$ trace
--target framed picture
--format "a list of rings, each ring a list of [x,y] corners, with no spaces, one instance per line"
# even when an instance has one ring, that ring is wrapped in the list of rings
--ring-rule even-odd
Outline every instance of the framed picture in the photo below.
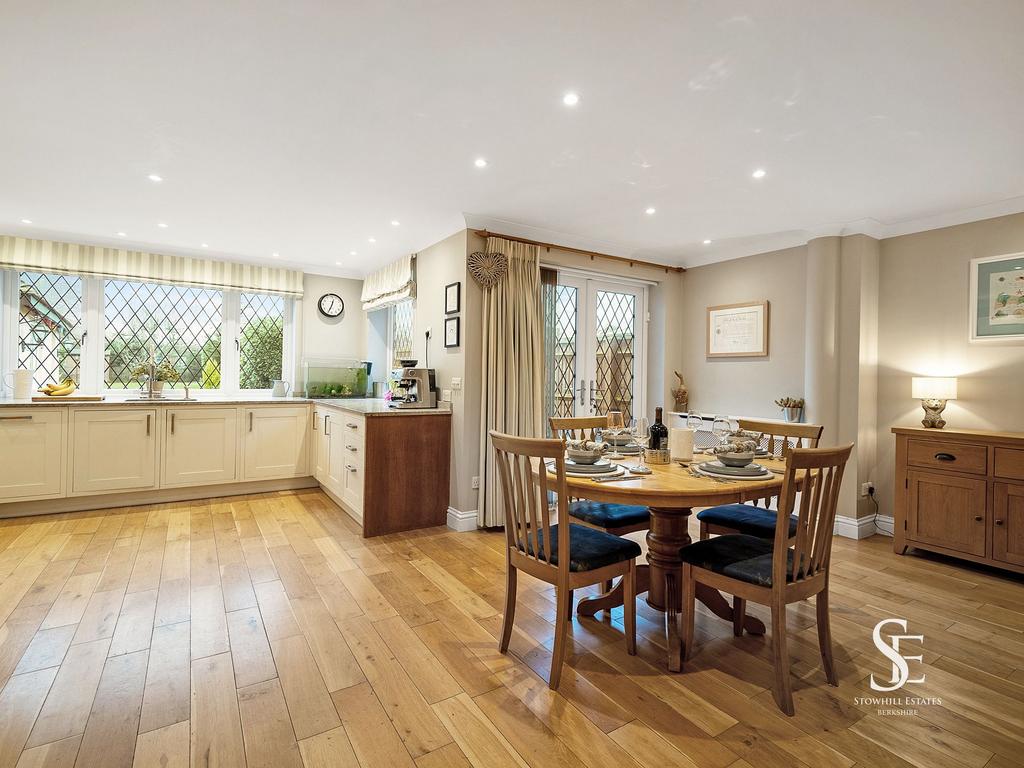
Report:
[[[1024,253],[974,259],[970,263],[970,300],[969,315],[971,319],[970,338],[971,342],[1024,342]]]
[[[706,354],[707,358],[748,357],[764,357],[768,355],[769,345],[769,302],[765,300],[760,302],[731,304],[707,307],[707,331]]]
[[[444,346],[447,348],[460,347],[460,318],[456,316],[444,319]]]
[[[445,287],[445,314],[459,313],[461,306],[461,282],[457,282],[449,284]]]

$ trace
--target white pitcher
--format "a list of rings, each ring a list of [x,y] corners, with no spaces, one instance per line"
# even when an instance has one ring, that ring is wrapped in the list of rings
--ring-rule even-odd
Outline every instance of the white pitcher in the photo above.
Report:
[[[272,397],[286,397],[289,393],[291,389],[291,385],[287,381],[279,380],[272,380]]]
[[[4,375],[4,384],[12,389],[12,398],[20,400],[25,400],[30,399],[32,395],[33,379],[33,372],[28,368],[23,367],[14,370]]]

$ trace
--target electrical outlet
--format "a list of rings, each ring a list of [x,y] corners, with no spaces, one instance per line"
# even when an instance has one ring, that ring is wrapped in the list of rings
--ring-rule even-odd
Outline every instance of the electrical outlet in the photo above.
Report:
[[[479,489],[480,485],[480,480],[479,476],[473,476],[471,481],[471,485],[472,489]]]
[[[874,486],[872,482],[868,481],[861,484],[860,493],[860,497],[866,497],[872,494],[874,490]]]
[[[452,390],[460,391],[462,388],[462,377],[453,377],[451,380],[451,386]]]
[[[441,399],[446,402],[450,402],[452,399],[452,390],[448,389],[442,389]]]

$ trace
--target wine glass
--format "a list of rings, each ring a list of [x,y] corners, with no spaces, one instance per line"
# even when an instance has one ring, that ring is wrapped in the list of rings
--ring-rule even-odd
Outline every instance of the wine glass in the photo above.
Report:
[[[607,457],[609,459],[622,459],[625,457],[618,451],[619,441],[624,430],[625,424],[622,411],[609,411],[607,415],[608,424],[607,429],[604,433],[606,442],[608,435],[612,436],[613,440],[610,444],[612,451]]]
[[[713,434],[718,438],[719,444],[723,443],[725,439],[732,430],[732,425],[729,419],[723,416],[715,416],[712,427]]]
[[[650,468],[646,466],[645,457],[645,449],[650,439],[649,428],[649,421],[646,417],[640,416],[632,419],[630,430],[634,441],[640,449],[639,460],[639,464],[630,470],[637,474],[647,474],[651,472]]]

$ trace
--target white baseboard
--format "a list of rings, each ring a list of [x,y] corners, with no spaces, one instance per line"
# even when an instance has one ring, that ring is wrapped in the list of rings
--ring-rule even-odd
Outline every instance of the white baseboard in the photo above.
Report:
[[[894,520],[893,516],[877,515],[875,517],[875,524],[878,533],[883,535],[892,537],[894,534]]]
[[[449,506],[447,513],[447,527],[458,532],[463,532],[476,530],[478,514],[476,510],[461,511]]]
[[[835,520],[834,530],[834,534],[848,538],[857,539],[861,539],[866,538],[876,533],[875,521],[876,515],[871,515],[861,518],[856,518],[845,516],[837,516]]]

